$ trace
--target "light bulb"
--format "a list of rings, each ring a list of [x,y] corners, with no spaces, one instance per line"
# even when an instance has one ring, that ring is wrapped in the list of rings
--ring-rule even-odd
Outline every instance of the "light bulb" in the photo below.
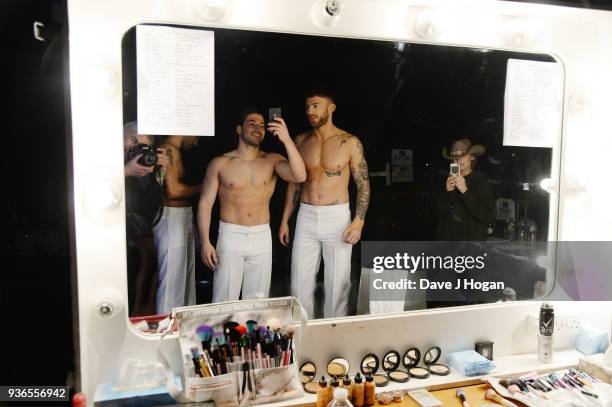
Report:
[[[86,70],[81,78],[83,84],[83,88],[93,90],[93,94],[100,100],[111,100],[118,92],[119,81],[117,75],[114,70],[106,67],[94,66]]]
[[[218,20],[222,18],[226,12],[226,7],[225,0],[194,0],[193,4],[196,12],[200,18],[209,21],[214,21]]]
[[[580,92],[574,93],[570,96],[569,101],[569,111],[571,115],[575,117],[580,116],[589,117],[592,112],[590,98],[588,92]]]
[[[418,14],[414,23],[414,30],[418,37],[427,40],[431,40],[436,38],[441,34],[443,23],[443,19],[442,15],[438,10],[430,9],[425,9]]]
[[[315,2],[311,10],[311,19],[316,26],[320,28],[330,28],[334,26],[338,23],[343,6],[342,2],[339,0],[324,0]]]
[[[101,319],[108,319],[115,318],[122,313],[124,302],[123,297],[115,288],[109,287],[103,287],[95,292],[91,297],[92,298],[90,302],[94,314]]]
[[[105,180],[98,183],[91,183],[87,191],[86,201],[89,208],[99,211],[109,211],[118,206],[121,201],[121,197],[122,195],[118,186],[113,182],[109,180]]]
[[[555,192],[556,190],[556,185],[554,181],[549,178],[545,178],[540,181],[540,187],[545,191],[551,194]]]
[[[502,32],[501,34],[504,41],[508,46],[518,48],[527,47],[533,44],[537,38],[539,33],[539,28],[537,23],[532,19],[524,17],[511,16],[513,17],[504,17],[504,21],[500,25]]]

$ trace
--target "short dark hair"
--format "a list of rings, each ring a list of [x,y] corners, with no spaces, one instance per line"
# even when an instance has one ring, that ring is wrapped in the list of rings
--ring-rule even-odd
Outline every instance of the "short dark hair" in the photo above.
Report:
[[[248,115],[253,114],[258,114],[264,117],[264,115],[260,109],[254,106],[249,106],[249,107],[242,109],[236,117],[235,121],[235,125],[237,125],[242,126],[244,123]]]
[[[320,97],[324,97],[330,99],[332,103],[335,103],[335,98],[334,93],[328,86],[322,85],[317,85],[310,87],[308,91],[306,93],[306,98],[314,97],[316,96]]]

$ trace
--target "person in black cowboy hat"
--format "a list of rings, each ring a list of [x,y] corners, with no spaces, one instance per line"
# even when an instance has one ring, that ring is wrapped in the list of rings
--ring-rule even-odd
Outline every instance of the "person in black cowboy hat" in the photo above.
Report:
[[[474,145],[466,138],[454,142],[449,152],[446,147],[442,151],[443,156],[454,163],[459,165],[459,174],[449,173],[444,190],[438,196],[436,208],[437,216],[436,239],[450,241],[486,241],[486,233],[488,225],[491,221],[494,209],[494,197],[493,190],[488,177],[484,172],[474,169],[476,158],[484,154],[485,148],[481,145]]]

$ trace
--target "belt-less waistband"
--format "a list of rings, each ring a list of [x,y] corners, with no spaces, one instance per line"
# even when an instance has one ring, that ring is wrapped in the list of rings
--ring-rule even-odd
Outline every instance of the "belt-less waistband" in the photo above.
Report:
[[[270,231],[269,223],[251,226],[246,226],[228,223],[224,222],[220,220],[219,223],[219,231],[242,233],[254,233],[261,232]]]
[[[349,203],[345,203],[332,205],[312,205],[304,203],[300,203],[300,210],[302,210],[313,213],[339,213],[347,211],[345,210],[350,210]]]
[[[193,212],[191,206],[183,207],[173,207],[165,206],[164,209],[164,215],[165,213],[169,213],[182,214],[180,213],[186,214],[190,214]]]

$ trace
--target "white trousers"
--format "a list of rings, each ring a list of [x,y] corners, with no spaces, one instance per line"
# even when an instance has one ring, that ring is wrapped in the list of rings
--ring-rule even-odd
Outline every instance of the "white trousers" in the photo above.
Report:
[[[272,265],[272,238],[269,224],[265,224],[253,226],[243,226],[220,221],[216,250],[219,263],[214,272],[213,295],[212,302],[218,302],[234,300],[238,300],[242,290],[242,299],[268,298],[270,289]]]
[[[156,300],[156,310],[158,314],[170,312],[175,307],[195,304],[196,300],[195,291],[195,259],[193,229],[193,216],[191,207],[164,207],[163,215],[158,224],[153,228],[155,243],[157,250],[158,278],[159,282]]]
[[[325,293],[324,318],[346,316],[348,311],[348,302],[350,287],[350,280],[352,245],[344,242],[342,238],[342,234],[351,222],[349,203],[325,206],[315,206],[301,203],[297,217],[295,234],[292,252],[291,275],[291,287],[292,295],[296,296],[302,304],[310,317],[314,315],[314,297],[316,285],[316,276],[318,272],[322,253],[324,264],[324,281]]]

